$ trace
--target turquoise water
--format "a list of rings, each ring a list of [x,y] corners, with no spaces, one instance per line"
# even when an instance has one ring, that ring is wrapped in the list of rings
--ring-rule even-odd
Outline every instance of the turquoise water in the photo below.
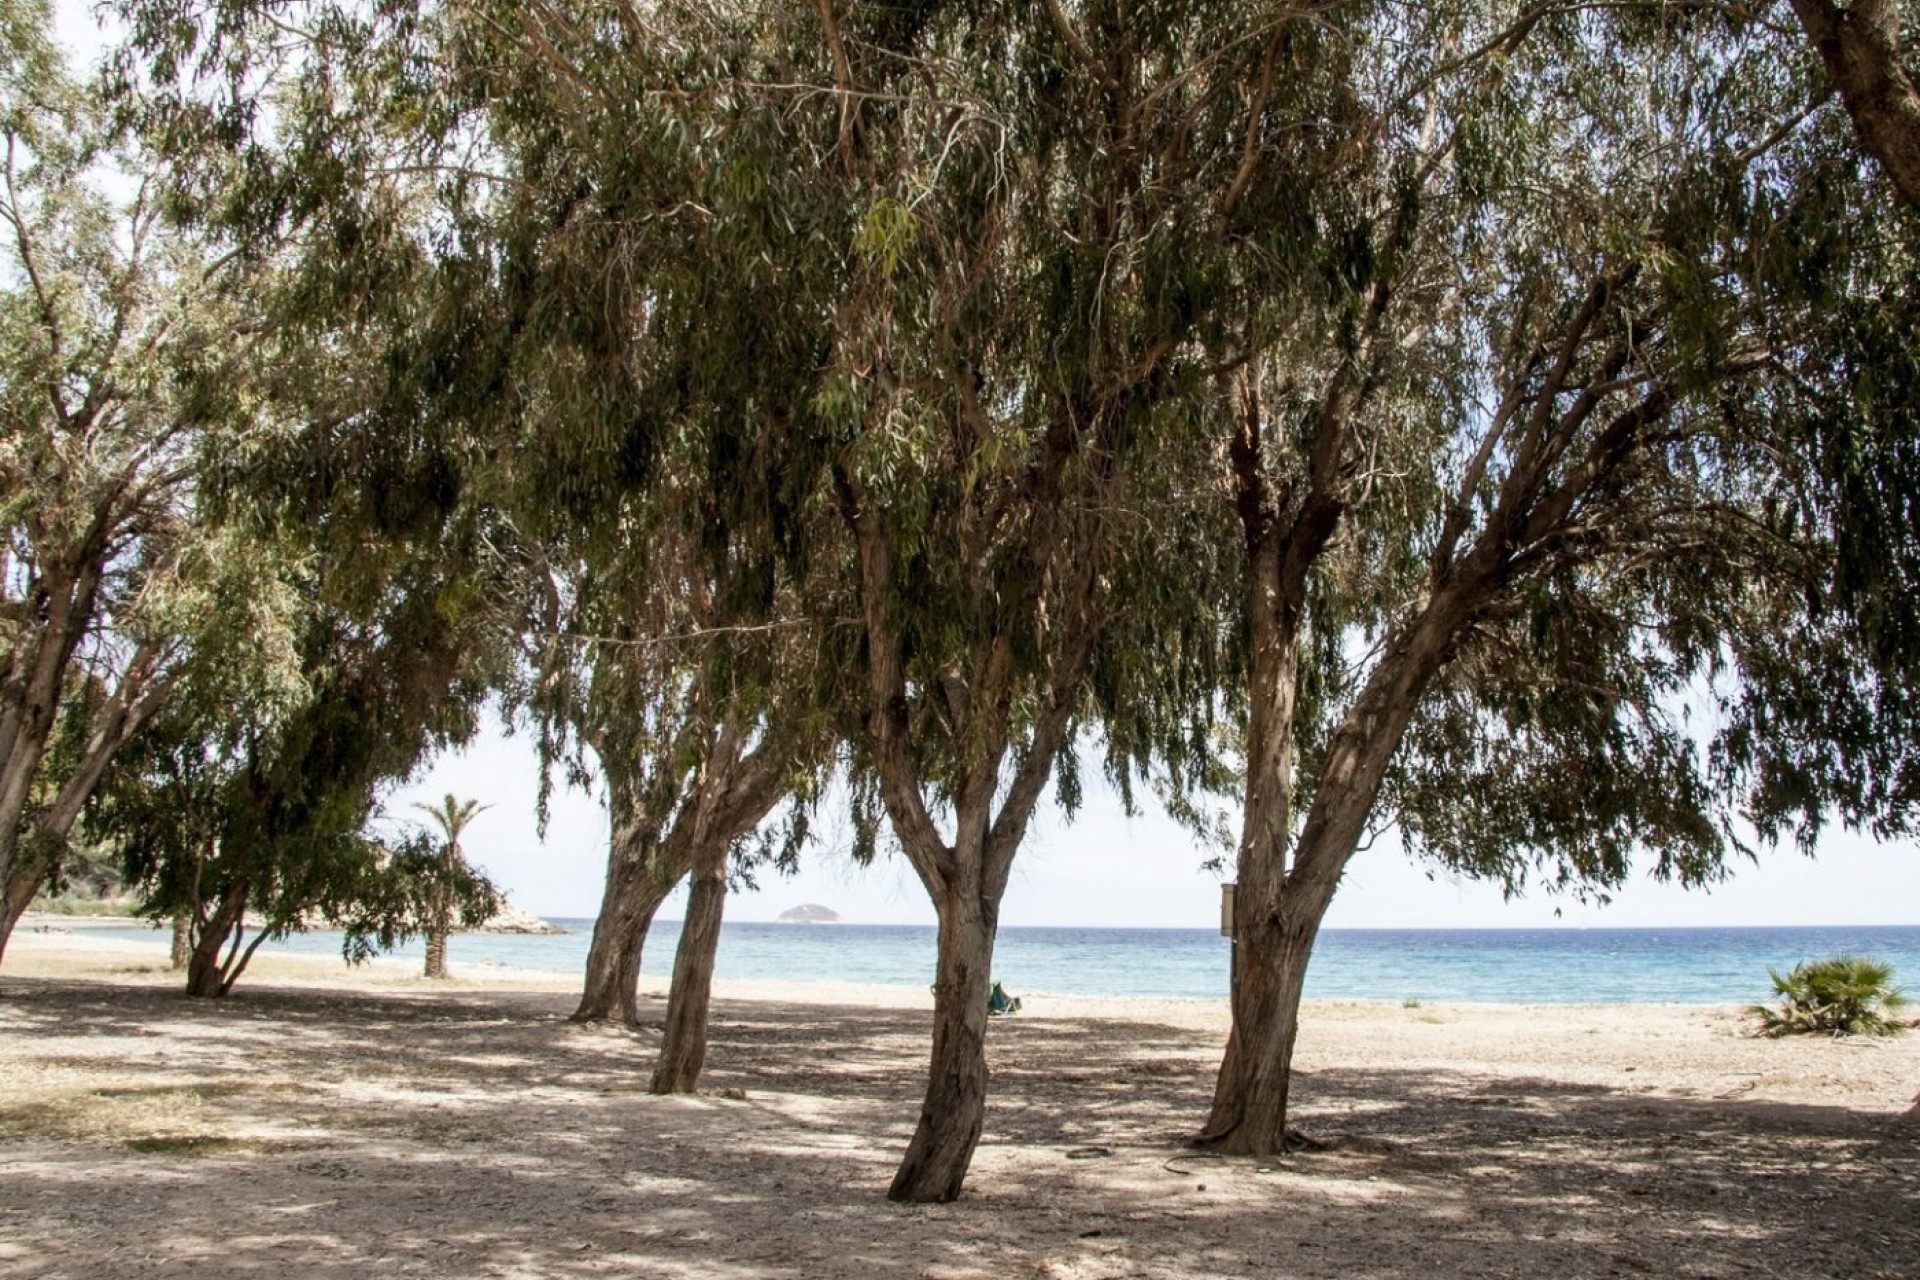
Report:
[[[1912,995],[1920,999],[1920,926],[1881,927],[1461,930],[1330,930],[1322,933],[1306,986],[1310,997],[1528,1002],[1754,1002],[1769,998],[1768,966],[1785,969],[1804,959],[1862,952],[1891,961]],[[994,971],[1013,993],[1223,997],[1227,990],[1229,943],[1210,930],[1007,928],[999,935]],[[935,934],[931,927],[730,923],[724,926],[717,973],[723,979],[851,982],[924,988],[932,979]],[[450,943],[453,966],[493,964],[565,974],[581,973],[592,926],[591,920],[560,919],[569,935],[459,935]],[[647,978],[664,981],[670,973],[679,922],[660,922],[649,937],[642,969]],[[315,933],[268,944],[264,949],[339,954],[338,933]],[[145,928],[89,930],[89,936],[153,937]],[[418,942],[397,954],[419,957]]]

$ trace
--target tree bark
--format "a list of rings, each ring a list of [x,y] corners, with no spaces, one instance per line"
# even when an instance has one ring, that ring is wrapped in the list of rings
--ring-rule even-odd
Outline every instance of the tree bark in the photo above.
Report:
[[[450,927],[442,920],[434,923],[427,931],[424,972],[424,977],[430,979],[444,979],[448,977],[447,954]]]
[[[11,637],[10,660],[0,684],[0,884],[11,884],[21,839],[29,824],[27,818],[35,777],[56,723],[68,667],[92,620],[100,582],[100,568],[89,562],[79,573],[51,575],[35,586],[33,596],[39,621]],[[91,549],[96,543],[90,536],[83,549]]]
[[[1233,1154],[1278,1155],[1287,1148],[1291,1058],[1297,1036],[1299,1003],[1313,943],[1332,894],[1332,885],[1301,884],[1288,875],[1286,853],[1291,834],[1294,722],[1298,690],[1298,601],[1281,606],[1280,548],[1269,539],[1257,543],[1250,561],[1255,608],[1252,630],[1247,790],[1236,884],[1231,1030],[1207,1124],[1196,1143]]]
[[[1236,893],[1237,988],[1233,1004],[1233,1029],[1202,1143],[1241,1154],[1278,1155],[1286,1148],[1291,1062],[1304,979],[1314,939],[1348,863],[1358,848],[1386,775],[1423,696],[1449,661],[1465,624],[1505,588],[1518,548],[1537,546],[1565,519],[1580,491],[1605,472],[1598,461],[1575,478],[1553,484],[1545,466],[1516,466],[1502,490],[1501,501],[1464,559],[1439,558],[1425,602],[1394,631],[1346,715],[1331,736],[1312,802],[1289,853],[1285,815],[1291,796],[1286,753],[1275,753],[1281,771],[1267,778],[1250,773],[1239,869],[1249,888],[1244,911]],[[1661,411],[1664,393],[1657,388],[1640,404],[1616,417],[1591,447],[1593,459],[1610,459],[1648,414]],[[1284,710],[1291,721],[1293,697],[1254,698],[1254,718]],[[1257,695],[1264,623],[1254,616]],[[1278,689],[1297,684],[1297,673],[1281,668]],[[1298,652],[1283,641],[1275,650],[1283,659]],[[1537,441],[1525,451],[1539,457]],[[1257,731],[1249,748],[1258,755]]]
[[[97,712],[76,767],[62,783],[38,826],[40,830],[64,841],[119,750],[158,714],[172,688],[173,679],[160,671],[167,652],[164,644],[146,639],[138,645],[105,705]]]
[[[1850,117],[1862,149],[1879,161],[1908,205],[1920,210],[1920,95],[1902,63],[1898,0],[1859,0],[1844,8],[1830,0],[1792,0],[1792,7]]]
[[[4,885],[4,893],[0,895],[0,960],[4,960],[6,946],[17,923],[39,891],[44,879],[39,869],[26,867],[22,861],[16,860],[13,874]]]
[[[26,708],[8,717],[6,739],[11,745],[0,780],[0,880],[9,904],[17,893],[25,893],[16,910],[0,912],[0,960],[19,916],[47,879],[56,860],[33,851],[40,839],[60,848],[117,750],[156,714],[171,683],[154,675],[164,653],[159,645],[144,641],[137,649],[114,692],[95,723],[76,770],[60,786],[50,806],[36,817],[27,816],[27,797],[52,733],[53,715]],[[57,700],[58,685],[41,682],[39,695]],[[23,850],[21,838],[31,829],[37,840]]]
[[[1233,1032],[1222,1066],[1209,1123],[1198,1142],[1239,1154],[1279,1155],[1286,1149],[1291,1066],[1302,990],[1313,943],[1345,869],[1358,848],[1385,774],[1426,688],[1445,663],[1454,636],[1466,615],[1461,599],[1469,590],[1439,592],[1391,643],[1329,743],[1327,761],[1287,867],[1284,842],[1243,840],[1241,872],[1254,888],[1245,911],[1236,893],[1236,988],[1233,1001]]]
[[[52,719],[35,716],[15,737],[13,752],[0,762],[0,884],[12,884],[23,858],[22,839],[33,824],[28,812],[34,778],[45,752]]]
[[[1338,526],[1344,507],[1338,495],[1338,449],[1358,400],[1358,386],[1343,376],[1326,398],[1304,492],[1284,505],[1266,471],[1261,440],[1266,427],[1256,361],[1249,361],[1232,387],[1236,429],[1229,448],[1246,557],[1245,602],[1249,627],[1249,717],[1242,830],[1236,869],[1231,1028],[1207,1125],[1196,1142],[1238,1154],[1278,1155],[1285,1148],[1291,1057],[1297,1032],[1299,1000],[1313,941],[1332,891],[1329,885],[1316,904],[1288,874],[1287,853],[1292,834],[1300,646],[1308,578]]]
[[[1014,645],[1006,632],[985,634],[974,650],[968,672],[949,683],[945,698],[968,759],[951,787],[955,834],[950,845],[933,817],[913,735],[900,629],[891,614],[891,550],[886,530],[850,475],[840,471],[835,485],[860,558],[869,694],[865,726],[878,771],[881,797],[896,837],[936,909],[939,925],[933,1037],[927,1088],[916,1129],[888,1194],[896,1202],[949,1202],[957,1197],[983,1129],[988,1078],[984,1044],[998,914],[1014,858],[1066,736],[1102,621],[1100,556],[1082,553],[1070,565],[1056,653],[1043,676],[1026,749],[1000,793],[1016,714]],[[1036,562],[1050,560],[1060,542],[1058,474],[1071,450],[1062,418],[1050,429],[1050,450],[1032,504],[1046,527],[1029,544]]]
[[[691,894],[676,953],[661,1055],[649,1088],[653,1094],[689,1093],[695,1091],[705,1058],[712,981],[727,891],[725,871],[730,842],[710,839],[700,853],[693,872]]]
[[[676,862],[674,850],[658,848],[630,829],[617,829],[610,845],[608,877],[587,960],[582,998],[571,1019],[577,1022],[610,1022],[616,1018],[629,1027],[639,1026],[638,985],[644,944],[657,909],[688,871],[684,862]]]
[[[234,882],[203,926],[188,961],[186,993],[192,997],[214,998],[226,995],[237,973],[229,974],[230,960],[223,960],[222,953],[243,923],[249,888],[248,883],[243,879]]]
[[[912,1203],[950,1202],[958,1197],[973,1154],[983,1130],[988,1083],[985,1044],[997,910],[985,911],[978,896],[961,892],[936,901],[939,917],[934,1026],[928,1085],[916,1129],[888,1193],[890,1200]]]
[[[1318,902],[1284,900],[1281,910],[1236,929],[1233,1028],[1216,1085],[1211,1116],[1198,1144],[1228,1153],[1267,1156],[1283,1154],[1289,1139],[1288,1116],[1292,1057],[1297,1039],[1299,1008],[1315,938],[1331,896],[1330,891]]]
[[[759,824],[783,793],[785,768],[790,757],[771,728],[753,753],[743,756],[752,721],[736,708],[730,711],[714,738],[690,798],[678,814],[667,844],[692,850],[693,887],[676,954],[661,1054],[650,1088],[654,1094],[694,1091],[705,1062],[712,979],[727,891],[726,869],[733,842]]]
[[[181,910],[172,917],[170,968],[175,971],[185,970],[189,966],[193,948],[190,913]]]

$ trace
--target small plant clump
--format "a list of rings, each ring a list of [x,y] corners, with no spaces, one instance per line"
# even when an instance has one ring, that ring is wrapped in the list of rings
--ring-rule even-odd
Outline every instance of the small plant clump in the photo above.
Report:
[[[1769,974],[1780,1001],[1779,1006],[1753,1005],[1748,1011],[1762,1021],[1758,1033],[1774,1038],[1793,1034],[1866,1035],[1895,1035],[1908,1027],[1897,1015],[1910,1003],[1894,984],[1891,964],[1863,956],[1844,956],[1799,963],[1786,976],[1769,967]]]

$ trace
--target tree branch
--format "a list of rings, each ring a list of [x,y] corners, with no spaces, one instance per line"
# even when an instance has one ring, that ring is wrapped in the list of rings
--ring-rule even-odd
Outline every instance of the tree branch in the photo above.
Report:
[[[834,63],[836,90],[839,101],[839,118],[836,152],[850,177],[856,168],[854,128],[855,85],[851,66],[833,9],[833,0],[814,0],[814,7],[821,19]]]
[[[1099,61],[1070,20],[1059,0],[1045,0],[1053,28],[1076,58],[1110,94],[1118,96],[1123,88]]]
[[[1898,6],[1885,0],[1857,0],[1844,10],[1832,0],[1789,0],[1794,11],[1853,122],[1861,147],[1880,162],[1902,197],[1913,207],[1920,210],[1920,94],[1903,65]]]
[[[884,599],[889,588],[890,558],[885,529],[871,512],[857,482],[843,468],[836,466],[833,477],[838,504],[856,544],[867,646],[869,736],[874,745],[884,803],[909,860],[932,898],[942,901],[956,871],[953,850],[942,837],[925,802],[919,768],[913,756],[908,721],[908,702],[898,630]]]

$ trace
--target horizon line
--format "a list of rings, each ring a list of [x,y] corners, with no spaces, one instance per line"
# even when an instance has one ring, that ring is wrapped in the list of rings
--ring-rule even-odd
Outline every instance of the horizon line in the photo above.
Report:
[[[1863,923],[1827,922],[1784,924],[1589,924],[1569,922],[1523,925],[1345,925],[1324,927],[1320,932],[1538,932],[1542,931],[1623,932],[1735,929],[1920,929],[1920,920],[1906,923],[1886,922]],[[1217,926],[1182,925],[1070,924],[1016,924],[999,926],[999,932],[1028,929],[1193,932],[1217,932]],[[936,923],[921,921],[852,920],[823,921],[766,919],[727,919],[722,924],[775,924],[803,927],[819,925],[886,928],[938,928]],[[533,913],[548,921],[598,922],[598,915],[548,915]],[[683,917],[657,919],[656,924],[685,925]]]

